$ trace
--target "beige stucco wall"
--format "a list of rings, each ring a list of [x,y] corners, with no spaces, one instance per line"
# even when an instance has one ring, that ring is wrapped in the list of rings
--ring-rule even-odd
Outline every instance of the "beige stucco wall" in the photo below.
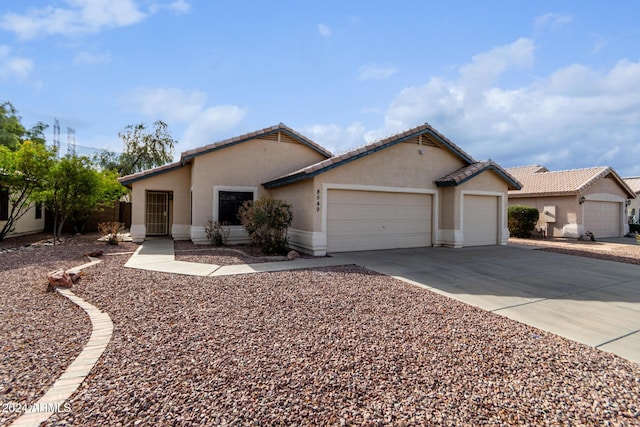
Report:
[[[307,180],[281,187],[275,188],[269,191],[270,196],[274,198],[283,200],[291,204],[293,209],[293,221],[290,228],[309,231],[313,230],[314,218],[321,215],[320,206],[317,205],[317,193],[313,187],[313,180]]]
[[[386,149],[353,161],[342,166],[321,174],[314,178],[314,188],[318,189],[335,184],[346,184],[376,187],[387,187],[415,189],[439,191],[434,181],[464,166],[464,162],[446,150],[429,146],[420,146],[410,143],[400,143]],[[314,230],[319,231],[321,227],[322,216],[316,215],[314,219]],[[424,154],[419,154],[418,149],[422,149]]]
[[[583,195],[588,199],[593,196],[601,195],[605,194],[620,198],[625,200],[629,197],[627,194],[613,178],[606,178],[599,180],[586,190],[584,191]]]
[[[35,205],[32,205],[24,215],[15,223],[13,231],[7,235],[8,237],[26,234],[38,233],[44,231],[45,221],[45,216],[44,209],[42,209],[42,214],[40,219],[35,219]],[[6,221],[0,221],[0,230],[6,223]]]
[[[193,226],[204,226],[210,218],[214,217],[218,214],[214,211],[213,187],[255,187],[258,191],[258,197],[267,193],[261,184],[324,159],[321,154],[299,143],[283,142],[268,140],[257,139],[245,142],[194,158],[194,162],[191,176],[193,195]]]
[[[564,237],[563,226],[570,224],[582,224],[582,209],[578,202],[579,196],[572,195],[570,196],[540,197],[541,198],[509,198],[509,206],[521,205],[535,208],[539,211],[540,215],[536,228],[540,228],[546,231],[548,237]],[[555,222],[546,223],[544,211],[545,206],[550,206],[555,207]]]
[[[186,166],[156,175],[133,183],[132,188],[132,237],[134,233],[139,233],[145,223],[146,195],[146,191],[165,191],[173,193],[173,199],[170,203],[169,210],[169,231],[174,230],[174,225],[179,225],[186,228],[190,222],[190,189],[191,165]]]
[[[621,202],[628,197],[626,193],[614,179],[610,178],[605,178],[599,180],[581,194],[564,196],[542,197],[525,197],[527,198],[513,197],[509,197],[509,206],[522,205],[536,208],[540,213],[540,219],[535,227],[545,229],[548,237],[567,237],[564,228],[565,226],[574,224],[577,226],[583,226],[583,206],[579,202],[580,197],[584,196],[586,200],[615,201]],[[556,211],[556,221],[552,223],[545,220],[544,210],[545,206],[554,206]]]

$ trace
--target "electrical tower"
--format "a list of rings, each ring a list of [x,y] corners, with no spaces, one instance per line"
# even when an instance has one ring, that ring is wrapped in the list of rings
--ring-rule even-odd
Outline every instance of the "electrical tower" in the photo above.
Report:
[[[71,128],[72,127],[67,127],[67,142],[68,146],[67,149],[67,153],[71,155],[71,156],[75,156],[76,154],[76,140],[75,129]]]
[[[54,125],[53,132],[54,132],[53,139],[53,144],[56,151],[56,155],[59,156],[60,154],[60,125],[59,121],[56,117],[54,120]]]

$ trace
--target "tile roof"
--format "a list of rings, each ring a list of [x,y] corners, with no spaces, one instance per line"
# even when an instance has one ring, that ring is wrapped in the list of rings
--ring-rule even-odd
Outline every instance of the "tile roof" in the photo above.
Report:
[[[489,159],[489,160],[478,162],[461,168],[454,172],[436,180],[437,187],[458,186],[479,174],[485,171],[490,170],[494,171],[508,183],[509,189],[513,190],[517,190],[521,188],[521,185],[516,178],[510,174],[496,163]]]
[[[359,158],[366,156],[404,141],[423,135],[425,136],[430,144],[445,148],[467,163],[472,164],[478,162],[450,140],[426,123],[424,124],[404,131],[349,150],[281,177],[263,184],[268,189],[310,178],[324,172]]]
[[[628,177],[623,179],[625,182],[636,194],[640,193],[640,177]]]
[[[250,140],[281,132],[286,134],[301,143],[328,157],[332,157],[332,153],[310,139],[281,123],[277,125],[269,127],[242,135],[220,141],[182,153],[181,158],[183,162],[199,155],[205,154],[227,146],[233,145]]]
[[[132,174],[118,178],[118,181],[123,185],[128,185],[136,181],[141,179],[150,177],[174,170],[182,167],[185,165],[181,162],[176,162],[169,164],[165,165],[151,169]]]
[[[599,180],[604,178],[611,177],[632,197],[633,192],[616,173],[611,167],[597,167],[557,171],[549,171],[543,167],[535,172],[533,167],[507,168],[506,171],[517,178],[522,183],[522,190],[509,190],[509,197],[552,196],[576,194],[582,193]]]
[[[269,127],[242,135],[220,141],[201,147],[183,152],[180,157],[180,161],[119,178],[119,180],[124,186],[138,180],[170,171],[183,166],[190,160],[198,156],[247,141],[258,138],[270,136],[280,132],[320,153],[326,157],[331,157],[332,153],[310,139],[281,123],[277,125]]]

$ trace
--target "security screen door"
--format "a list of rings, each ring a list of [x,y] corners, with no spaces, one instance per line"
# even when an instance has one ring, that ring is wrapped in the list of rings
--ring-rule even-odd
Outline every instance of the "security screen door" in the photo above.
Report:
[[[146,235],[168,235],[168,193],[164,192],[147,192],[146,198]]]

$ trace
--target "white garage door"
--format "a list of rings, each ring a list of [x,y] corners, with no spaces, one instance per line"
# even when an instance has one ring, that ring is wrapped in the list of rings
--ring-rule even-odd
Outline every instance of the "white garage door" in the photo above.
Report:
[[[327,198],[327,252],[338,252],[401,248],[432,246],[432,199],[430,195],[371,191],[341,190],[329,190]]]
[[[463,246],[497,245],[498,241],[498,216],[499,212],[498,197],[494,196],[464,195],[463,227],[464,239]]]
[[[584,205],[584,223],[585,231],[591,231],[596,238],[603,237],[618,237],[621,235],[620,231],[621,203],[615,202],[591,201],[586,201]]]

